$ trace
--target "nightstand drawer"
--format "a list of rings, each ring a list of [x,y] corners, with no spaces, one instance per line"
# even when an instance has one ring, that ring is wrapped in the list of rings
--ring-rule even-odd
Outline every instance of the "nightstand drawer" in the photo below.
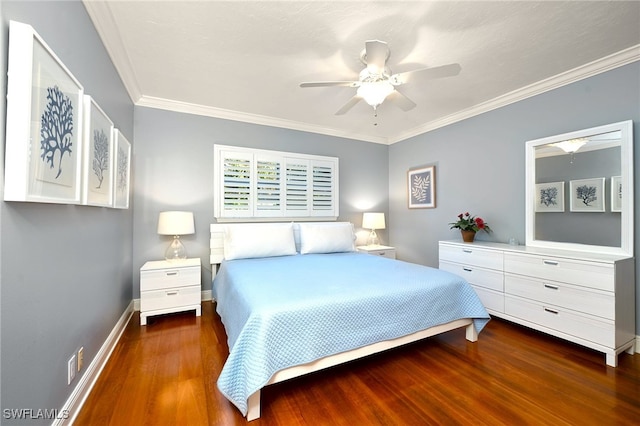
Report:
[[[170,308],[178,308],[184,306],[195,305],[199,305],[201,300],[201,290],[199,285],[195,286],[183,287],[162,290],[146,291],[142,294],[140,305],[141,312],[145,312]]]
[[[189,267],[180,267],[163,269],[146,271],[142,271],[140,277],[140,287],[141,291],[145,291],[190,286],[200,284],[200,266],[191,266]]]
[[[369,254],[374,255],[380,256],[392,259],[396,259],[396,251],[394,247],[384,246],[358,246],[357,251]]]

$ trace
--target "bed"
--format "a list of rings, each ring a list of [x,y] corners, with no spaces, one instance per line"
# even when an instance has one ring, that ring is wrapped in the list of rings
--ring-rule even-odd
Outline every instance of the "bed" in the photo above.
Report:
[[[329,223],[211,224],[211,257],[212,271],[216,271],[213,282],[213,299],[227,334],[229,355],[217,380],[218,389],[250,420],[260,417],[260,391],[265,386],[465,326],[467,340],[474,342],[490,317],[470,285],[463,278],[441,270],[355,251],[353,225],[345,222]]]

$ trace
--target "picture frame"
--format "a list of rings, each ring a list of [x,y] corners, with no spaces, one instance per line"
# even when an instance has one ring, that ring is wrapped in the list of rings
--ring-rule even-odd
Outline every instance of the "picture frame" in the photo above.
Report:
[[[605,177],[601,178],[594,178],[574,180],[570,180],[570,212],[605,212],[604,189]]]
[[[129,209],[129,204],[131,152],[131,144],[122,134],[118,129],[114,129],[114,143],[113,168],[114,172],[113,177],[113,207],[119,209]]]
[[[90,95],[84,95],[84,138],[83,169],[82,179],[83,183],[83,194],[82,203],[86,205],[109,207],[113,205],[113,178],[115,161],[113,161],[114,149],[114,124]]]
[[[622,212],[622,183],[621,176],[612,176],[610,184],[611,186],[610,190],[611,192],[611,212]]]
[[[7,95],[7,108],[5,154],[5,184],[4,201],[22,201],[67,204],[81,204],[81,178],[83,138],[82,127],[84,88],[45,42],[29,25],[10,20]]]
[[[534,200],[535,212],[565,212],[564,181],[541,183],[535,185],[536,190],[535,195],[536,199]]]
[[[407,172],[408,206],[409,209],[422,208],[436,208],[436,196],[435,187],[436,183],[435,166],[424,167],[411,169]]]

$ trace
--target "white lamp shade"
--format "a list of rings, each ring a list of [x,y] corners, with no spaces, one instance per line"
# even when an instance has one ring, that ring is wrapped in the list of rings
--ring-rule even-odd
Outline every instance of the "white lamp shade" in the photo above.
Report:
[[[193,213],[185,211],[167,211],[160,213],[158,223],[157,233],[161,235],[186,235],[195,233],[194,220]]]
[[[362,227],[366,229],[385,229],[385,218],[384,213],[372,212],[367,212],[363,214],[363,220]]]

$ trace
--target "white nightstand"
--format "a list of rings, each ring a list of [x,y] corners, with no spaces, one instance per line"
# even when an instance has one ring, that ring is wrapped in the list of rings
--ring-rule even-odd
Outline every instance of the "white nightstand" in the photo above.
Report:
[[[148,316],[191,310],[196,310],[196,316],[201,316],[201,265],[200,258],[173,261],[150,261],[145,263],[140,270],[140,289],[141,293],[140,306],[140,325],[146,325]]]
[[[379,245],[371,246],[358,246],[357,249],[360,252],[369,253],[367,254],[377,255],[393,259],[397,258],[396,257],[396,251],[394,247],[385,246]]]

